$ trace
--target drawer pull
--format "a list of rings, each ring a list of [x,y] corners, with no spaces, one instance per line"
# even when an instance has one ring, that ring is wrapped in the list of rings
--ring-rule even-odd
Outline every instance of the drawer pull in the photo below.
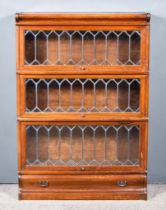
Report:
[[[127,181],[125,179],[124,181],[122,180],[118,181],[117,180],[117,184],[119,187],[123,187],[127,186]]]
[[[40,181],[39,184],[41,187],[48,187],[49,182],[47,181]]]
[[[79,70],[85,70],[85,67],[83,66],[79,68],[81,69]]]

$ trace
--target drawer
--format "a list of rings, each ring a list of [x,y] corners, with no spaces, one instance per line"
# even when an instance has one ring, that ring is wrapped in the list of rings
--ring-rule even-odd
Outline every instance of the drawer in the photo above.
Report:
[[[123,200],[124,194],[132,196],[132,193],[136,195],[137,194],[141,195],[146,194],[146,175],[122,175],[116,174],[118,175],[59,175],[24,175],[20,176],[19,183],[21,191],[20,191],[24,196],[24,193],[28,195],[32,192],[37,194],[39,193],[43,193],[48,195],[50,193],[54,194],[54,198],[61,196],[59,199],[65,199],[69,198],[72,199],[71,195],[75,198],[79,196],[85,199],[85,195],[91,195],[88,199],[98,198],[102,198],[103,200],[104,194],[107,197],[113,194],[118,198]]]
[[[104,190],[102,191],[109,190],[117,190],[121,191],[122,189],[125,190],[129,190],[133,191],[143,189],[146,185],[146,179],[145,175],[59,175],[23,175],[20,179],[20,183],[21,187],[27,190],[43,190],[66,191],[75,190],[79,191],[84,191],[91,190],[89,191],[98,190]]]
[[[65,191],[75,190],[79,191],[85,190],[83,191],[89,190],[93,191],[94,190],[117,190],[121,191],[123,187],[123,190],[133,190],[133,191],[141,188],[143,189],[146,185],[146,176],[144,175],[22,175],[20,178],[20,186],[25,189],[28,190],[32,189],[39,190],[47,190],[62,191],[67,190]]]

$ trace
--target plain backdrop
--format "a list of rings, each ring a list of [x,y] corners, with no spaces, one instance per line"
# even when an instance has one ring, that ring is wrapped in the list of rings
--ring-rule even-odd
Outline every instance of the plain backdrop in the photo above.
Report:
[[[16,53],[15,46],[15,21],[14,17],[16,12],[150,12],[152,16],[151,21],[151,33],[150,78],[150,99],[149,103],[150,107],[149,120],[149,138],[148,175],[150,183],[162,183],[166,182],[166,102],[166,0],[90,0],[92,1],[86,0],[0,0],[0,183],[13,183],[17,182],[17,148],[16,125],[16,72],[15,57]]]

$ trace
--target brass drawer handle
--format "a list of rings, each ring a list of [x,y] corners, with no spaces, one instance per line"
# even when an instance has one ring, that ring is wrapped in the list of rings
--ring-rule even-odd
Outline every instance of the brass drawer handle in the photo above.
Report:
[[[79,68],[81,69],[79,70],[85,70],[85,67],[83,66]]]
[[[49,183],[48,181],[40,181],[39,184],[41,187],[48,187]]]
[[[117,180],[117,184],[119,187],[123,187],[127,186],[127,181],[125,180],[119,180],[118,182]]]

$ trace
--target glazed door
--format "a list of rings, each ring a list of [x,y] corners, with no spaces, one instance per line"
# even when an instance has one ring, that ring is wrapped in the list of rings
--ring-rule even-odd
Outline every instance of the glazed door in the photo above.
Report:
[[[87,73],[87,74],[100,72],[101,73],[118,72],[122,71],[132,73],[139,73],[146,70],[147,63],[145,59],[146,55],[146,28],[143,26],[106,26],[108,27],[100,26],[61,26],[52,26],[51,28],[48,26],[22,26],[19,33],[20,39],[20,46],[22,46],[19,50],[19,59],[18,65],[20,69],[25,71],[29,70],[36,71],[46,70],[51,72],[54,70],[59,71],[59,73],[65,72],[76,73]]]
[[[94,173],[110,171],[111,172],[119,170],[126,171],[137,171],[145,169],[146,166],[144,160],[146,153],[147,141],[146,137],[147,131],[147,124],[142,122],[123,122],[81,123],[73,124],[75,123],[35,122],[22,122],[20,126],[22,130],[21,138],[22,152],[20,162],[20,167],[22,171],[49,171],[52,173],[58,173],[58,171],[66,171],[66,173],[73,171],[87,171]]]
[[[61,76],[39,75],[22,75],[17,77],[22,88],[19,94],[20,106],[20,116],[25,118],[29,117],[34,118],[52,117],[59,121],[73,120],[71,121],[80,120],[89,121],[93,120],[99,121],[103,121],[103,116],[105,121],[114,119],[121,120],[126,118],[136,120],[141,116],[143,116],[147,113],[146,98],[147,97],[145,90],[147,87],[146,76],[133,76],[115,75],[103,76],[91,75],[91,77],[85,75],[77,77],[70,75]]]

